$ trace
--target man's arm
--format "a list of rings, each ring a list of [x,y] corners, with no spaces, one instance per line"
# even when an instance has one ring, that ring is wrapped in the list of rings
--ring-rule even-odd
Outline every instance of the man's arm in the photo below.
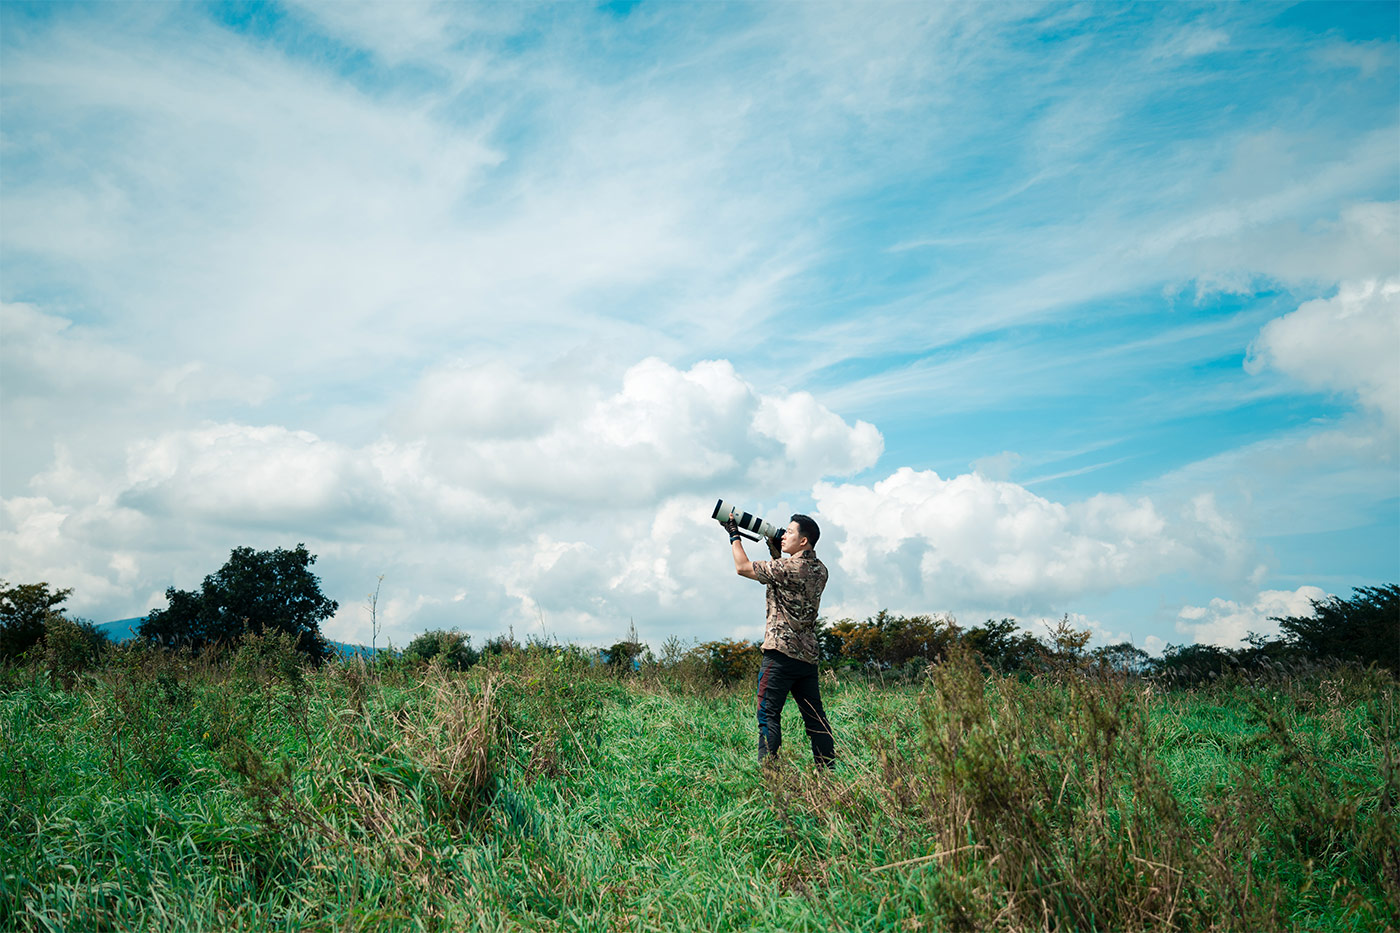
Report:
[[[737,537],[732,540],[732,550],[737,574],[757,581],[757,577],[753,569],[753,562],[748,558],[743,546],[742,539]]]
[[[724,524],[730,538],[731,547],[737,573],[750,579],[757,580],[752,563],[747,556],[742,544],[742,539],[736,522],[732,518]]]

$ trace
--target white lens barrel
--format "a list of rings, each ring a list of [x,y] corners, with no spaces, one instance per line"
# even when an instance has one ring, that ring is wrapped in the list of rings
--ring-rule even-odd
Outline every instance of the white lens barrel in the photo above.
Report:
[[[728,521],[735,511],[735,507],[731,504],[721,499],[717,501],[712,517],[722,524]]]
[[[782,533],[776,526],[760,517],[744,511],[724,500],[719,499],[712,514],[712,518],[721,523],[725,523],[732,517],[740,527],[752,533],[767,538],[771,538]]]

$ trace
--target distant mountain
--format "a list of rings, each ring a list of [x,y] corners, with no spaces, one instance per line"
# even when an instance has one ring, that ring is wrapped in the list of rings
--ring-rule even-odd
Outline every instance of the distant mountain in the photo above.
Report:
[[[111,641],[119,643],[138,637],[140,625],[145,621],[145,616],[105,622],[94,627]],[[368,646],[343,643],[327,639],[328,642],[341,657],[359,656],[368,658],[387,649],[372,649]]]
[[[109,639],[119,643],[137,637],[139,633],[139,626],[145,621],[145,617],[135,617],[98,624],[94,627]]]

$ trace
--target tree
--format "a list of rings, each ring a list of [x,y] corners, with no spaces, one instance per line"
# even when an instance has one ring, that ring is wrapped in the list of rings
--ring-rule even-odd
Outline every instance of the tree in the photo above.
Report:
[[[1045,650],[1045,646],[1034,634],[1020,630],[1014,618],[1003,618],[999,620],[988,619],[985,625],[971,627],[962,634],[962,643],[979,654],[986,665],[1002,674],[1033,668],[1036,661]]]
[[[871,664],[886,668],[899,668],[914,660],[939,661],[958,637],[958,626],[949,618],[924,615],[908,616],[893,614],[883,609],[861,622],[842,619],[819,632],[823,656],[832,663],[849,660],[862,664]]]
[[[71,593],[71,589],[50,590],[48,582],[11,586],[0,580],[0,658],[13,659],[44,641],[46,624],[55,613],[55,607],[64,602]]]
[[[45,626],[44,641],[44,657],[49,670],[67,686],[71,686],[77,675],[100,665],[111,646],[111,641],[90,622],[82,619],[70,619],[56,612],[50,614]]]
[[[437,658],[441,658],[441,663],[448,669],[459,671],[465,670],[477,662],[479,655],[470,645],[470,635],[459,631],[430,630],[421,634],[412,640],[404,651],[402,657],[406,662],[426,664]]]
[[[168,645],[186,646],[198,650],[210,645],[232,645],[246,633],[283,632],[294,638],[297,650],[320,662],[332,652],[318,625],[335,612],[339,605],[321,592],[319,579],[308,569],[317,559],[300,543],[292,550],[255,551],[248,547],[234,549],[228,561],[217,573],[206,577],[199,591],[166,590],[167,609],[153,611],[139,628],[142,637]]]
[[[626,640],[615,643],[603,652],[604,659],[609,666],[619,673],[631,672],[639,668],[643,654],[647,649],[646,645],[635,640]]]
[[[759,643],[730,639],[703,643],[694,650],[708,661],[709,671],[714,679],[726,685],[750,679],[756,676],[762,661],[762,651]]]
[[[621,673],[635,671],[640,665],[640,660],[647,651],[647,646],[640,642],[634,623],[629,622],[629,631],[625,639],[614,644],[604,652],[605,662],[617,672]]]
[[[1351,599],[1347,600],[1334,596],[1312,601],[1313,614],[1309,616],[1273,617],[1279,623],[1286,642],[1309,659],[1351,661],[1364,665],[1375,664],[1400,673],[1400,585],[1389,584],[1378,587],[1355,587]]]
[[[1110,646],[1097,648],[1091,654],[1092,659],[1103,667],[1116,673],[1134,675],[1141,675],[1147,673],[1151,666],[1151,655],[1127,641]]]
[[[1153,663],[1152,668],[1156,674],[1174,686],[1192,686],[1239,670],[1240,664],[1238,652],[1207,643],[1196,643],[1185,646],[1169,644],[1164,648],[1162,657]]]

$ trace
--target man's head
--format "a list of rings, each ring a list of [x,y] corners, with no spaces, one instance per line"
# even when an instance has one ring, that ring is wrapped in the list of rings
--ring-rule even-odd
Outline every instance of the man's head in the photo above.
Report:
[[[816,522],[809,516],[802,514],[794,514],[791,519],[782,541],[782,552],[790,554],[795,554],[805,550],[814,548],[820,534],[820,530]]]

